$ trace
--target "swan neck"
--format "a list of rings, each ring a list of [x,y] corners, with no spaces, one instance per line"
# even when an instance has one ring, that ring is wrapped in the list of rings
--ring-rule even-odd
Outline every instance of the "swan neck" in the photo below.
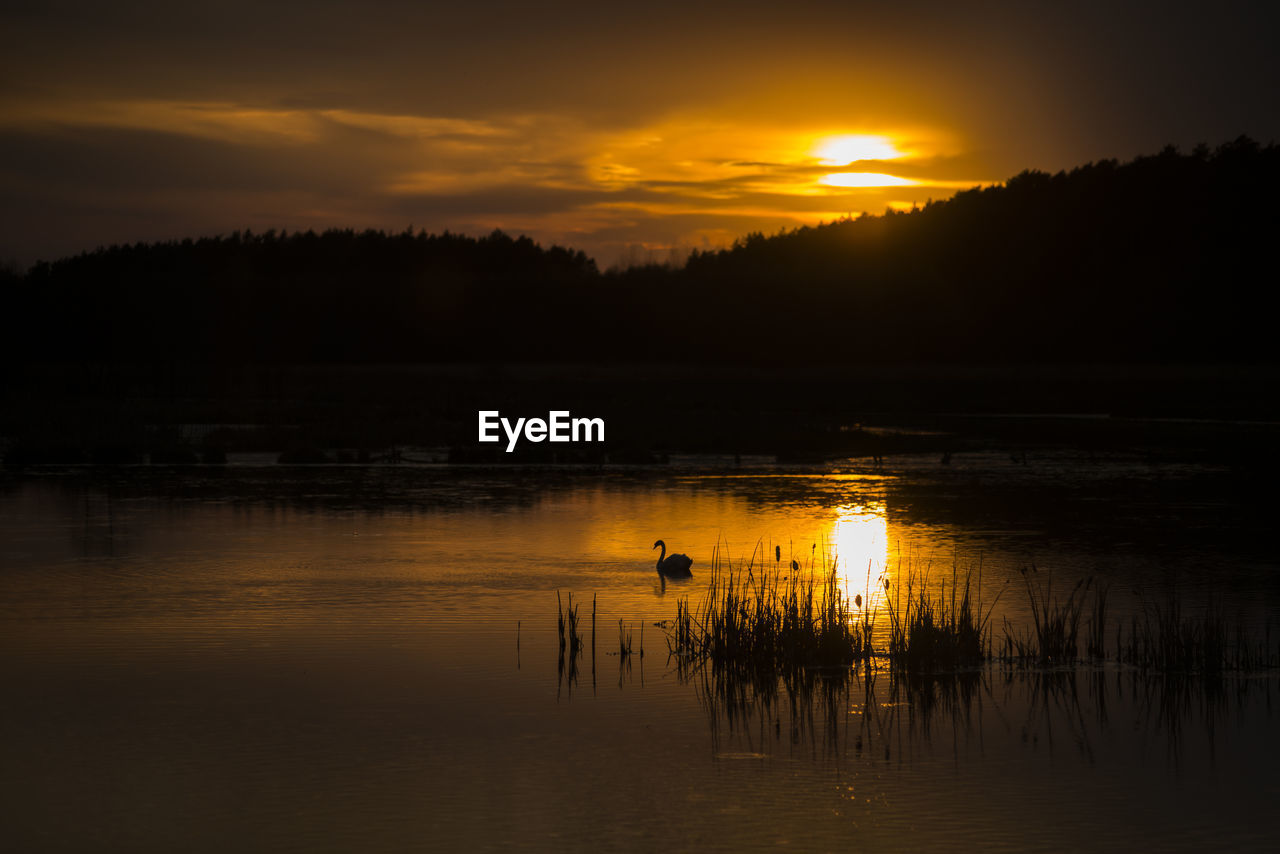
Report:
[[[661,552],[657,562],[657,564],[660,568],[665,558],[666,548],[665,543],[660,543]]]

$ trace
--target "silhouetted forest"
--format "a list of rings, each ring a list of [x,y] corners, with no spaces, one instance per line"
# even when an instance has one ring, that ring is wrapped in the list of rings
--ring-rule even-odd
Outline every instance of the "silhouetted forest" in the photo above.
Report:
[[[32,268],[20,283],[10,284],[7,303],[34,360],[249,362],[361,362],[468,359],[484,356],[486,348],[514,340],[530,341],[529,330],[553,322],[574,293],[589,293],[599,279],[594,263],[582,253],[556,247],[545,251],[528,238],[512,238],[499,232],[480,239],[451,234],[334,230],[323,233],[236,232],[227,237],[110,247]]]
[[[344,231],[249,234],[106,248],[3,276],[3,300],[11,362],[353,363],[466,361],[712,361],[760,363],[927,361],[1275,361],[1275,321],[1269,311],[1274,283],[1280,148],[1245,139],[1183,155],[1173,148],[1126,163],[1106,160],[1055,174],[1026,170],[1001,186],[976,188],[913,211],[863,217],[767,236],[752,233],[725,251],[694,254],[683,269],[651,267],[602,274],[585,254],[495,232],[487,237]]]

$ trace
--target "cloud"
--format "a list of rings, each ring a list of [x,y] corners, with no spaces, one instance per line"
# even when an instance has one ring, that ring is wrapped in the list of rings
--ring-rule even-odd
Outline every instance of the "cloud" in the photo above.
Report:
[[[631,228],[630,243],[664,241],[704,243],[733,222],[773,230],[887,206],[884,186],[896,181],[867,181],[866,173],[889,168],[910,178],[911,189],[942,196],[947,172],[964,158],[945,154],[856,162],[840,168],[824,164],[811,151],[823,130],[780,128],[723,118],[669,117],[660,122],[624,128],[594,127],[573,116],[528,114],[476,118],[192,101],[128,100],[28,105],[0,117],[0,180],[9,190],[5,221],[23,234],[21,208],[38,208],[64,225],[52,235],[25,236],[35,253],[63,253],[105,242],[182,237],[203,229],[365,227],[399,228],[410,222],[431,230],[504,228],[598,252],[611,250],[616,236]],[[837,173],[854,173],[853,188],[830,186]],[[913,151],[930,151],[917,128]]]

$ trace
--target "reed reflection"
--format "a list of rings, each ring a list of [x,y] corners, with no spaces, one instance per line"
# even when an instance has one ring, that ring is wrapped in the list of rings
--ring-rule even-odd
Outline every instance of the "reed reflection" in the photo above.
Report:
[[[1044,753],[1049,757],[1073,756],[1085,767],[1108,763],[1119,744],[1142,753],[1157,745],[1169,763],[1178,766],[1188,751],[1209,756],[1210,765],[1222,744],[1220,723],[1226,719],[1272,718],[1275,681],[1245,676],[1226,679],[1167,679],[1137,672],[1031,671],[996,668],[941,674],[917,674],[861,665],[846,669],[805,669],[764,679],[745,671],[676,667],[680,680],[694,691],[706,718],[712,753],[716,758],[803,758],[835,762],[889,762],[903,766],[963,755],[976,760],[990,754]]]

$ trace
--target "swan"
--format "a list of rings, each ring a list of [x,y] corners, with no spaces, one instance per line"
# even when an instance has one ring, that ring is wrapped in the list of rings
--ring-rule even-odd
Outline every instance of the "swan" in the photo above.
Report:
[[[691,577],[692,573],[690,569],[693,561],[687,555],[679,554],[666,555],[666,543],[662,540],[657,540],[652,548],[661,547],[662,551],[656,565],[657,571],[660,575],[671,577]]]

